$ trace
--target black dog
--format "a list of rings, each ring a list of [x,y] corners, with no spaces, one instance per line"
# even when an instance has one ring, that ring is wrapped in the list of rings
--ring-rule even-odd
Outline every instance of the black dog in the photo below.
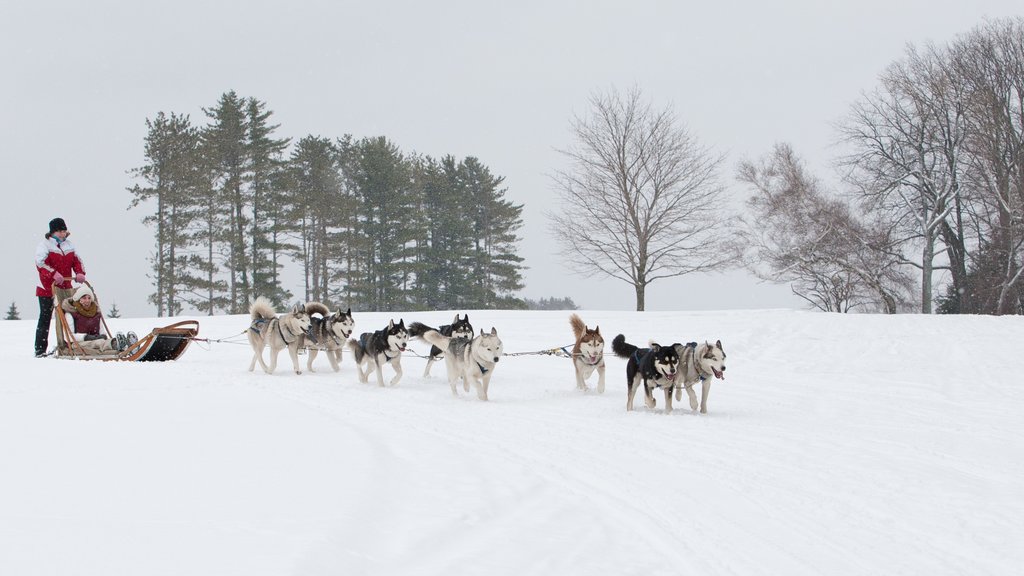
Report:
[[[390,320],[388,326],[372,333],[363,333],[358,340],[349,340],[348,345],[354,354],[360,382],[367,383],[371,369],[375,369],[379,386],[384,387],[382,368],[383,363],[390,363],[394,369],[396,374],[390,382],[391,387],[396,385],[401,378],[403,373],[400,362],[402,353],[406,348],[409,337],[403,319],[397,324]],[[363,366],[364,362],[367,366],[364,373]]]
[[[672,397],[679,361],[675,346],[660,346],[652,341],[649,348],[639,348],[626,342],[623,334],[615,336],[612,342],[612,349],[617,356],[628,359],[626,374],[628,390],[627,411],[632,411],[635,394],[642,380],[646,396],[645,402],[648,408],[653,409],[656,404],[653,394],[653,387],[664,388],[666,403],[665,413],[672,411]]]
[[[447,337],[472,339],[474,336],[474,331],[467,314],[462,320],[457,313],[451,325],[444,325],[437,329],[430,327],[418,322],[411,323],[409,327],[409,333],[411,337],[422,337],[423,334],[431,330],[436,330],[442,335]],[[443,358],[444,351],[437,347],[432,345],[423,376],[428,378],[431,366],[434,362]]]

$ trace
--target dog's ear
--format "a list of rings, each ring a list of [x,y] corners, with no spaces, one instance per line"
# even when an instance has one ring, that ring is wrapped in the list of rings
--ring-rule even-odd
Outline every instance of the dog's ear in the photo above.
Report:
[[[494,327],[492,327],[491,332],[490,334],[496,336],[497,334],[496,328]]]
[[[599,326],[595,326],[593,332],[597,334],[600,334],[600,331]]]
[[[393,319],[389,319],[388,329],[390,330],[391,329],[395,326],[394,325]]]
[[[400,319],[398,326],[400,329],[405,330],[404,319]]]
[[[480,336],[484,336],[486,335],[483,329],[481,329],[480,332]]]
[[[724,354],[724,348],[723,348],[720,340],[717,340],[716,342],[716,346],[718,349],[723,351]]]
[[[459,315],[457,312],[452,323],[453,324],[458,323],[459,321]]]
[[[656,352],[660,350],[661,346],[655,342],[651,341],[649,345],[652,351]]]
[[[346,315],[351,316],[351,309],[350,306],[346,312]]]

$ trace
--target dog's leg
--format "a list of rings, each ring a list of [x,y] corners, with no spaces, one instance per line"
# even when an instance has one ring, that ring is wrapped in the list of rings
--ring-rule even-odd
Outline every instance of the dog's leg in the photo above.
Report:
[[[645,378],[643,382],[645,391],[645,403],[648,408],[653,410],[656,406],[656,401],[653,396],[653,389]]]
[[[423,375],[424,378],[428,378],[432,364],[435,362],[434,356],[429,356],[426,365]]]
[[[314,347],[308,350],[307,369],[310,373],[315,372],[312,365],[314,360],[318,353],[318,349]]]
[[[599,377],[597,388],[598,394],[603,394],[605,390],[605,365],[603,361],[598,365],[597,369]]]
[[[586,385],[585,380],[581,371],[578,365],[574,359],[574,365],[577,384],[577,388],[582,391],[586,392],[588,389]]]
[[[360,383],[368,383],[368,377],[370,369],[369,364],[365,357],[363,361],[357,361],[356,365],[359,379]],[[363,368],[364,362],[366,365],[366,371],[364,372]]]
[[[706,378],[702,383],[702,391],[700,407],[700,413],[707,413],[706,404],[708,397],[711,384],[711,378]]]
[[[390,382],[390,386],[396,386],[403,374],[403,372],[400,361],[401,356],[400,355],[395,358],[391,363],[395,371],[395,375]]]
[[[677,402],[681,401],[681,399],[682,391],[681,386],[675,386],[675,401]]]
[[[635,395],[639,387],[640,376],[638,375],[634,376],[632,380],[627,380],[628,391],[627,406],[627,411],[633,411],[633,404]]]
[[[272,374],[276,369],[277,361],[280,348],[275,348],[272,342],[270,346],[271,362],[269,368],[264,368],[268,374]]]
[[[294,370],[297,375],[299,375],[302,373],[298,356],[298,345],[299,344],[295,343],[288,346],[288,351],[293,363]]]
[[[478,398],[483,401],[488,401],[488,395],[489,381],[493,372],[488,371],[488,373],[483,375],[482,381],[478,386]]]
[[[379,362],[379,358],[376,357],[373,359],[379,387],[385,387],[383,376],[383,369],[381,363]]]
[[[325,353],[332,367],[333,371],[337,372],[340,371],[340,362],[341,350],[327,350]]]
[[[693,384],[684,387],[690,400],[689,401],[691,410],[696,411],[698,408],[698,404],[696,395],[693,389]]]
[[[664,394],[665,392],[665,404],[666,402],[665,411],[666,414],[670,414],[673,408],[672,404],[673,396],[673,388],[666,388]]]

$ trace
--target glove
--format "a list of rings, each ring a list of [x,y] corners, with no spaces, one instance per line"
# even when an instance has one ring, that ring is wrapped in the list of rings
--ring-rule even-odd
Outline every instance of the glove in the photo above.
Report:
[[[53,276],[53,281],[54,283],[59,285],[64,283],[65,279],[63,275],[59,272],[55,272]]]
[[[84,273],[77,273],[75,276],[75,281],[78,283],[83,283],[86,281],[86,277]]]

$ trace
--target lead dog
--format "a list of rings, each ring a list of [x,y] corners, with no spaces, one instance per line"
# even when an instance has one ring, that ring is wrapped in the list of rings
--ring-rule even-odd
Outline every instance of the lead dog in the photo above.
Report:
[[[612,348],[615,354],[622,358],[628,358],[626,375],[628,388],[627,411],[632,411],[635,394],[642,381],[645,391],[645,401],[648,409],[655,409],[656,403],[653,394],[653,387],[664,389],[666,405],[665,410],[668,414],[672,409],[672,394],[677,374],[679,359],[675,346],[661,346],[651,341],[648,348],[641,348],[625,342],[625,335],[619,334],[612,340]]]
[[[382,364],[390,363],[395,371],[395,375],[390,382],[389,386],[395,386],[404,374],[401,365],[401,354],[406,348],[409,336],[404,324],[404,320],[400,320],[397,325],[390,319],[388,326],[380,330],[370,333],[363,333],[358,340],[348,340],[349,347],[354,353],[359,378],[362,383],[367,383],[372,363],[376,373],[379,386],[384,387],[383,372]],[[365,373],[363,369],[363,363],[367,364]]]
[[[503,345],[494,327],[489,334],[481,330],[479,335],[472,339],[447,337],[434,330],[428,330],[422,334],[421,338],[444,351],[446,360],[447,376],[453,395],[458,396],[455,381],[462,377],[465,392],[469,393],[470,381],[475,385],[479,400],[487,401],[489,383],[495,367],[503,353]]]
[[[304,341],[303,335],[309,330],[311,324],[310,317],[303,304],[296,304],[290,312],[278,316],[269,300],[261,296],[254,301],[250,308],[251,322],[247,335],[254,354],[248,371],[253,371],[257,361],[266,373],[272,374],[276,369],[278,355],[281,350],[287,348],[292,359],[296,374],[301,374],[297,351]],[[268,368],[263,358],[263,348],[270,346],[271,362]]]
[[[327,306],[319,302],[308,302],[305,306],[306,312],[310,315],[311,325],[307,333],[303,337],[303,342],[302,346],[308,349],[307,369],[313,373],[313,362],[319,351],[323,350],[335,372],[340,371],[340,364],[345,343],[354,329],[354,322],[350,307],[346,312],[339,311],[331,315]],[[304,340],[310,340],[308,345]]]
[[[708,398],[712,377],[724,380],[725,363],[726,355],[719,339],[714,346],[706,342],[698,346],[696,342],[692,342],[685,345],[675,343],[674,347],[680,358],[680,365],[679,370],[682,374],[682,382],[676,386],[675,395],[676,401],[680,401],[683,387],[688,394],[691,410],[698,410],[698,405],[693,386],[699,380],[702,384],[702,392],[700,406],[700,413],[706,413],[706,403]]]
[[[603,355],[605,343],[597,325],[593,330],[588,329],[579,315],[574,313],[570,317],[570,322],[576,341],[572,351],[573,363],[575,369],[577,388],[583,391],[587,391],[586,379],[590,377],[596,369],[598,373],[597,391],[602,394],[605,390],[605,363]]]
[[[473,338],[474,330],[472,326],[469,322],[468,313],[462,320],[457,313],[451,325],[443,325],[436,329],[418,322],[413,322],[409,327],[410,336],[415,338],[420,337],[428,330],[436,330],[443,336],[469,339]],[[443,350],[432,344],[429,354],[428,360],[422,377],[428,377],[432,364],[443,357]]]

